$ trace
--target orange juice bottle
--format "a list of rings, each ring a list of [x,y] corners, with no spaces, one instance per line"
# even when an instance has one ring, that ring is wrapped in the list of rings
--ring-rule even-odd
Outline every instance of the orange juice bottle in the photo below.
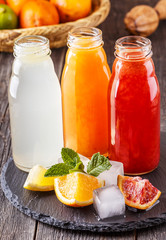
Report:
[[[64,146],[72,149],[85,156],[90,158],[94,153],[99,152],[102,154],[107,154],[108,148],[108,123],[107,100],[108,83],[110,78],[111,73],[107,62],[107,58],[103,48],[102,31],[96,28],[90,28],[82,27],[80,28],[76,28],[69,32],[68,39],[68,48],[65,65],[63,70],[62,79],[62,101],[63,117],[64,139]]]

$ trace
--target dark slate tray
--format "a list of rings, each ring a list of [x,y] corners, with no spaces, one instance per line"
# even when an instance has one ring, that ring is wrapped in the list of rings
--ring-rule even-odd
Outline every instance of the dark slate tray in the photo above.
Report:
[[[74,209],[66,206],[59,202],[54,193],[54,191],[48,192],[35,192],[29,191],[23,188],[23,185],[28,174],[20,170],[15,166],[12,158],[10,158],[4,166],[2,170],[1,177],[1,181],[2,189],[5,195],[12,204],[18,209],[25,214],[37,220],[47,224],[66,229],[79,230],[86,230],[100,232],[120,232],[149,227],[157,225],[166,222],[166,133],[161,133],[161,157],[159,166],[156,170],[149,174],[143,176],[144,178],[148,178],[154,186],[161,190],[162,194],[159,203],[154,206],[151,210],[147,211],[140,211],[134,212],[128,209],[127,208],[125,216],[115,217],[107,219],[108,220],[99,221],[92,206],[81,208]]]

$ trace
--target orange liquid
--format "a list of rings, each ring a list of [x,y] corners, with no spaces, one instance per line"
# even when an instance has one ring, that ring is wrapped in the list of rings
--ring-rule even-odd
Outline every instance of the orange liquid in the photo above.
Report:
[[[65,66],[63,71],[62,80],[62,102],[63,116],[64,138],[64,146],[70,148],[87,157],[91,157],[94,153],[99,152],[102,154],[107,154],[108,150],[108,118],[107,99],[108,83],[111,75],[104,49],[100,46],[95,48],[83,49],[70,48],[67,53]]]

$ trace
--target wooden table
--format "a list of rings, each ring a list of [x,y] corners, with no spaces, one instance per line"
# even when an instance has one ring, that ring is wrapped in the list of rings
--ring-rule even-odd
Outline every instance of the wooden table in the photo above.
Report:
[[[34,220],[24,215],[12,206],[5,197],[0,186],[0,240],[9,240],[13,239],[18,240],[44,240],[48,239],[69,240],[67,239],[80,240],[92,239],[101,240],[112,239],[125,240],[135,240],[133,239],[142,240],[149,239],[162,240],[166,239],[166,223],[156,227],[148,229],[140,230],[124,233],[118,233],[102,234],[87,232],[64,230],[49,226]],[[99,26],[103,32],[104,43],[105,41],[104,47],[108,58],[108,62],[111,68],[114,58],[114,44],[116,39],[123,36],[128,35],[128,33],[125,29],[123,22],[124,14],[132,7],[138,4],[147,4],[154,6],[157,0],[112,0],[112,8],[109,16],[103,24]],[[0,172],[3,165],[11,155],[11,142],[9,124],[9,117],[7,93],[7,89],[11,72],[13,57],[11,53],[0,53]],[[153,45],[153,58],[155,63],[156,71],[159,80],[161,92],[161,130],[166,132],[166,21],[163,21],[156,32],[150,37]],[[52,57],[57,74],[60,78],[65,59],[66,47],[52,51]]]

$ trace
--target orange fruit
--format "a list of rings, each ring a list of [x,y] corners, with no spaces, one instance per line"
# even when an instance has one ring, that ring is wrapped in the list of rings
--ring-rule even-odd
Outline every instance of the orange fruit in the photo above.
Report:
[[[12,9],[16,14],[17,15],[19,15],[21,9],[23,5],[27,0],[6,0],[6,1],[9,7],[10,6]]]
[[[91,0],[49,0],[57,7],[60,17],[60,21],[63,22],[75,21],[76,20],[85,17],[90,14],[91,8]]]
[[[12,29],[16,28],[18,24],[18,20],[16,15],[12,9],[8,6],[4,4],[0,4],[0,29]]]
[[[58,24],[59,22],[59,17],[58,12],[55,6],[51,3],[47,1],[43,0],[31,0],[27,2],[23,5],[23,6],[20,13],[20,26],[23,28],[27,28],[47,25],[51,25]]]
[[[79,172],[73,172],[73,173],[63,176],[55,178],[54,183],[54,187],[56,195],[59,200],[60,201],[66,205],[74,207],[80,207],[87,206],[93,203],[93,190],[104,186],[104,180],[102,180],[93,176]]]
[[[118,186],[124,196],[126,205],[139,209],[146,209],[150,207],[157,201],[161,194],[161,192],[150,183],[149,180],[145,179],[143,179],[140,177],[130,177],[119,175],[118,176]]]
[[[4,0],[0,0],[0,4],[6,4]]]

